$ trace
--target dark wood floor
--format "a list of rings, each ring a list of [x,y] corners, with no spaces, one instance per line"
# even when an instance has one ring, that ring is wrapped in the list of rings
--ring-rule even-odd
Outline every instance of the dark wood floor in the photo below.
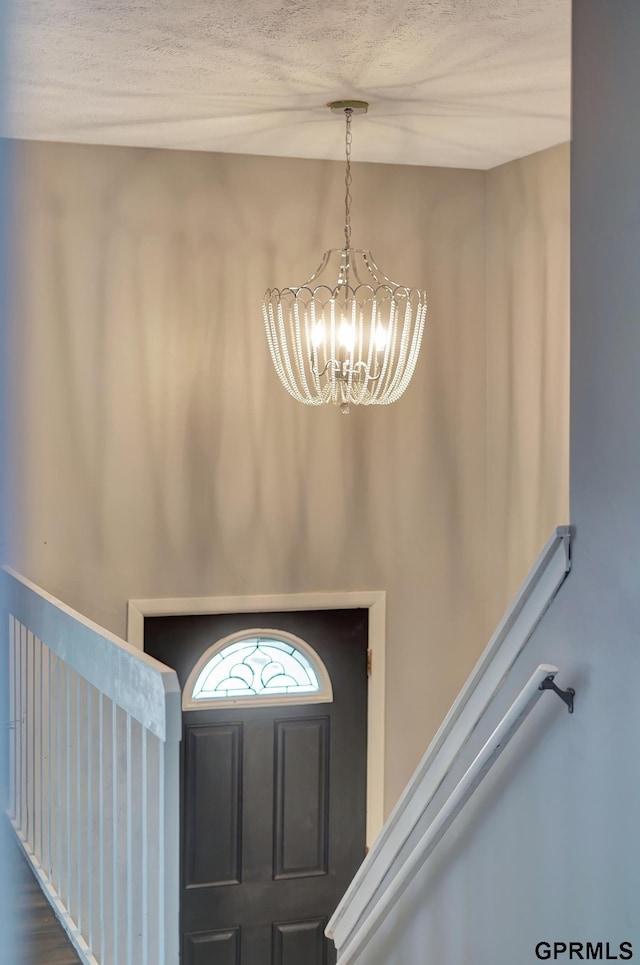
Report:
[[[6,904],[5,909],[13,923],[13,948],[0,949],[0,961],[9,965],[77,965],[80,961],[33,874],[16,841],[11,830],[3,819],[1,832],[4,838],[2,842],[3,874],[4,881],[10,884],[5,897]]]

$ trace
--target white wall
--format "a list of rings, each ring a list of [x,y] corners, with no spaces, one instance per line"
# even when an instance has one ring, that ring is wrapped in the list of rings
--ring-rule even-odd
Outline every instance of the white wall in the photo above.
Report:
[[[640,646],[640,434],[637,427],[640,410],[640,273],[636,264],[640,243],[638,172],[640,165],[640,104],[636,95],[639,81],[640,7],[634,0],[621,0],[613,7],[604,0],[583,0],[574,6],[573,55],[571,412],[571,511],[576,530],[572,573],[518,663],[492,714],[497,718],[537,662],[549,661],[560,667],[559,683],[577,690],[575,715],[569,716],[560,702],[546,694],[470,805],[452,828],[408,894],[402,908],[361,962],[410,965],[425,958],[446,965],[525,965],[534,961],[537,941],[609,942],[613,958],[621,941],[632,941],[634,960],[640,953],[640,922],[637,909],[640,890],[640,781],[636,749],[640,727]],[[488,733],[490,720],[475,735],[465,759]]]
[[[488,545],[491,577],[488,588],[488,602],[492,626],[496,625],[554,527],[569,520],[569,172],[569,145],[564,144],[487,171],[486,233],[487,281],[487,451]]]
[[[343,414],[301,407],[282,390],[269,359],[260,308],[266,285],[302,283],[315,269],[325,248],[342,245],[343,165],[309,161],[51,144],[14,144],[16,226],[13,487],[15,514],[11,561],[20,572],[107,628],[123,634],[127,598],[370,589],[388,590],[387,806],[393,804],[489,634],[487,614],[486,471],[485,447],[484,174],[356,163],[353,190],[353,243],[367,245],[390,277],[429,289],[428,327],[414,382],[397,406]]]
[[[428,327],[414,382],[397,405],[341,414],[298,406],[281,388],[268,356],[259,307],[266,285],[300,283],[315,269],[324,248],[341,244],[343,165],[311,161],[24,142],[13,146],[15,230],[14,349],[10,357],[13,397],[12,503],[15,508],[10,560],[16,569],[105,627],[122,635],[128,598],[363,589],[388,590],[386,808],[391,808],[550,530],[567,519],[567,333],[568,151],[562,147],[490,172],[355,164],[353,193],[354,243],[369,246],[383,269],[398,281],[428,287]]]

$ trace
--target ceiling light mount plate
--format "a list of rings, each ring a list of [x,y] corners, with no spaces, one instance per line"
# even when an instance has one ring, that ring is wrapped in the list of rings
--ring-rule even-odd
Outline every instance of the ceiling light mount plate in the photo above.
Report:
[[[331,111],[338,114],[343,113],[349,108],[353,114],[362,114],[367,113],[369,105],[367,101],[353,100],[340,100],[336,101],[330,102],[327,105]]]

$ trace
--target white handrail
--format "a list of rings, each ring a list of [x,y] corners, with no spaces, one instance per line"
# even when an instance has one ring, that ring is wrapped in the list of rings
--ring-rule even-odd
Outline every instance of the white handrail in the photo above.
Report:
[[[385,890],[384,898],[367,916],[350,936],[344,948],[340,946],[339,965],[350,965],[403,893],[435,848],[459,813],[515,734],[542,694],[541,685],[545,679],[554,678],[559,669],[551,665],[539,665],[433,819],[409,857]],[[328,924],[325,934],[332,939],[335,935],[335,923],[333,919]]]
[[[544,547],[518,593],[479,659],[471,674],[425,753],[420,763],[342,899],[331,920],[336,942],[340,946],[372,903],[388,873],[450,771],[478,722],[482,718],[570,570],[570,527],[557,527]]]

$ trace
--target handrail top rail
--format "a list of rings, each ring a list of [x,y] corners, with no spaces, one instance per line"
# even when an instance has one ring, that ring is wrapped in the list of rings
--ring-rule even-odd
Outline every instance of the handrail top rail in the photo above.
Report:
[[[83,615],[5,564],[1,569],[4,592],[2,603],[11,614],[72,669],[163,741],[179,741],[181,737],[181,689],[175,671]]]
[[[7,575],[21,584],[40,597],[53,605],[62,612],[80,623],[89,630],[135,656],[150,666],[154,666],[159,672],[175,673],[172,669],[163,664],[155,658],[135,647],[126,640],[87,617],[7,565],[3,565],[2,569]]]

